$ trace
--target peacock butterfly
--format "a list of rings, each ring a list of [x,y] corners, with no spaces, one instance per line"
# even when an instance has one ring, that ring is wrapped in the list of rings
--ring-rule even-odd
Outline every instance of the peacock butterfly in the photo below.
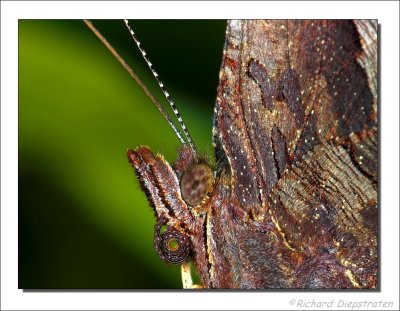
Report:
[[[215,167],[200,156],[173,102],[153,68],[128,21],[125,22],[182,126],[182,132],[169,121],[183,145],[173,166],[167,163],[161,155],[155,155],[145,145],[128,151],[128,157],[157,216],[154,245],[161,258],[169,263],[182,265],[184,287],[257,289],[286,288],[332,289],[357,288],[378,288],[377,219],[378,215],[377,192],[378,184],[377,21],[366,20],[233,20],[228,22],[214,117],[213,144],[217,161]],[[191,258],[194,262],[201,281],[197,286],[192,285],[188,263]]]

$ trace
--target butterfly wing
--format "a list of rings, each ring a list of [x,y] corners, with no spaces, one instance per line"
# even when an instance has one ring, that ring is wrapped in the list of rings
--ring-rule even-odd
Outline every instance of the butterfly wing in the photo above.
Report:
[[[229,249],[223,256],[232,259],[229,263],[235,272],[233,277],[241,287],[309,287],[326,288],[359,287],[372,288],[377,286],[377,99],[376,59],[377,25],[374,21],[318,20],[285,20],[255,21],[229,21],[219,84],[215,117],[214,138],[221,170],[230,177],[230,202],[245,212],[249,221],[236,226],[231,224]],[[211,225],[215,233],[223,233],[224,211],[216,211]]]

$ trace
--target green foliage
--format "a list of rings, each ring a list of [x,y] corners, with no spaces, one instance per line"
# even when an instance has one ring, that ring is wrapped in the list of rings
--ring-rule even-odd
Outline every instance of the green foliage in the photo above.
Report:
[[[146,144],[155,152],[161,152],[170,163],[174,161],[179,142],[154,106],[119,63],[86,26],[79,20],[58,21],[54,20],[20,20],[19,28],[19,288],[181,288],[180,268],[162,263],[153,248],[153,236],[154,216],[127,160],[126,149]],[[213,156],[211,142],[212,116],[224,39],[225,21],[132,21],[133,26],[161,78],[180,109],[199,150]],[[161,93],[121,21],[93,21],[99,29],[132,67],[158,98],[162,99]]]

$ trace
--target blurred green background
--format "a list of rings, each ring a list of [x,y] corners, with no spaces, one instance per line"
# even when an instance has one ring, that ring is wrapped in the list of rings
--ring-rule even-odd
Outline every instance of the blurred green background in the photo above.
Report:
[[[153,249],[153,229],[155,218],[127,160],[126,149],[143,144],[148,145],[153,151],[162,153],[170,163],[174,161],[179,143],[173,132],[141,89],[93,33],[79,20],[19,20],[19,288],[32,289],[80,289],[84,288],[131,289],[181,288],[180,267],[164,264]],[[131,21],[137,35],[186,122],[200,151],[213,156],[211,141],[212,117],[225,34],[225,20],[202,21],[142,20]],[[162,94],[121,20],[92,21],[159,99]]]

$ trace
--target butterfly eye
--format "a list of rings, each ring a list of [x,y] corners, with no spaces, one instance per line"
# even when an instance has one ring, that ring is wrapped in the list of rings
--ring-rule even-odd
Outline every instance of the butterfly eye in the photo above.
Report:
[[[206,197],[209,190],[212,184],[213,180],[213,171],[208,165],[204,164],[197,164],[187,169],[184,173],[181,179],[180,184],[182,196],[186,203],[191,206],[195,206],[202,202],[202,200]]]
[[[190,242],[187,236],[176,229],[170,226],[165,225],[165,219],[160,219],[156,225],[155,231],[154,244],[155,248],[159,255],[161,259],[169,263],[175,264],[179,264],[184,262],[188,258],[190,251]]]

